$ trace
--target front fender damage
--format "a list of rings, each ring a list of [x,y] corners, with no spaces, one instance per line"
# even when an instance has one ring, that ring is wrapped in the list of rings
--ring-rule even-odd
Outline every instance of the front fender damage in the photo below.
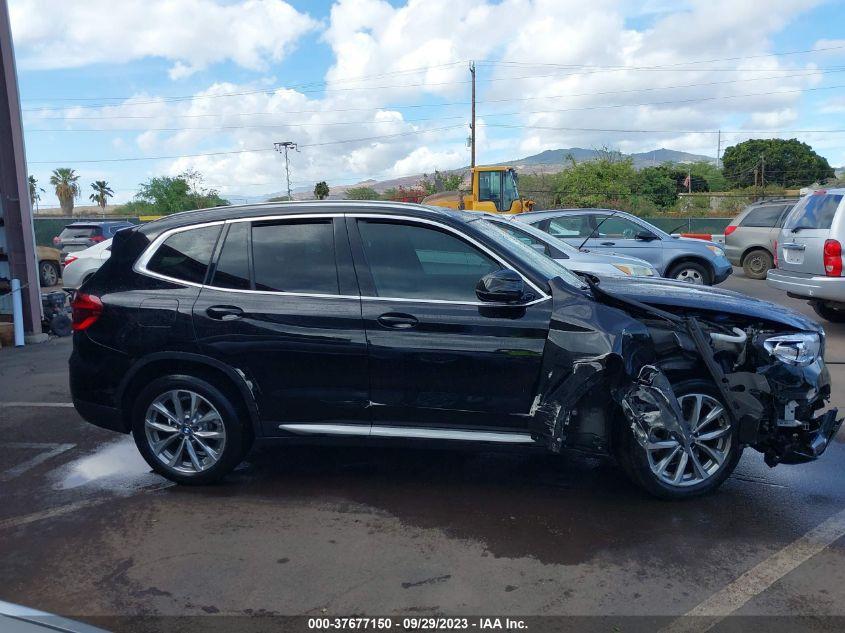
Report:
[[[556,292],[554,280],[552,288],[555,305],[539,388],[529,415],[532,435],[555,453],[567,447],[594,453],[609,453],[620,432],[629,432],[644,449],[655,436],[672,438],[685,447],[692,446],[692,434],[672,385],[679,375],[710,379],[720,393],[740,445],[753,447],[764,454],[766,464],[799,463],[820,457],[841,424],[835,408],[822,413],[830,394],[829,375],[821,360],[805,368],[766,360],[756,339],[768,335],[765,324],[746,323],[732,329],[709,320],[707,315],[675,314],[629,299],[609,295],[593,284],[592,292],[597,301],[583,302]]]

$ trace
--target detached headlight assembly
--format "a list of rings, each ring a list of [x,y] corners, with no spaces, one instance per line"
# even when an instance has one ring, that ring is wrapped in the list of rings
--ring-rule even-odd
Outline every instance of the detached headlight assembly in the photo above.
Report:
[[[815,333],[794,333],[769,337],[763,343],[765,350],[774,357],[787,364],[801,366],[809,365],[818,358],[821,348],[821,343],[819,335]]]
[[[705,246],[715,255],[721,257],[725,256],[724,250],[716,245],[709,245],[709,244]]]
[[[613,266],[627,276],[653,276],[654,274],[653,269],[643,266],[619,264],[613,264]]]

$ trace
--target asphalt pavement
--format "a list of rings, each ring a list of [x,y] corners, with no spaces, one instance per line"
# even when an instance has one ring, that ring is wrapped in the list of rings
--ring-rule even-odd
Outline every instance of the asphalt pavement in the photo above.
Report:
[[[173,486],[149,471],[130,438],[89,426],[69,406],[66,368],[70,339],[55,339],[35,347],[0,350],[0,599],[125,631],[246,630],[257,622],[279,624],[271,616],[296,615],[319,616],[572,616],[566,620],[532,620],[529,629],[618,630],[772,630],[774,622],[793,630],[842,630],[845,613],[845,436],[841,432],[821,461],[769,469],[755,451],[746,451],[736,472],[716,494],[684,503],[656,501],[633,486],[611,462],[582,456],[369,448],[276,447],[258,450],[222,485],[194,488]],[[809,307],[740,274],[722,286],[792,306],[814,317]],[[845,363],[845,326],[828,324],[828,361]],[[834,363],[834,404],[845,408],[845,369]]]

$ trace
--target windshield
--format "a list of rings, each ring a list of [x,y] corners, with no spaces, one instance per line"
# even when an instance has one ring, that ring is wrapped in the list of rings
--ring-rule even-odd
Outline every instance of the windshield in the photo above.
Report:
[[[483,219],[473,221],[473,226],[507,250],[517,253],[522,258],[527,261],[547,279],[559,277],[568,284],[577,288],[588,288],[582,279],[554,260],[540,253],[511,235],[507,232],[506,228],[499,223]]]

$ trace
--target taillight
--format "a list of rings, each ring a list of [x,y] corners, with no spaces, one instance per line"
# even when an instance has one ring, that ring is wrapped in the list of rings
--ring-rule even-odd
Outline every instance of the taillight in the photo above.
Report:
[[[64,261],[64,265],[65,267],[78,259],[78,257],[70,255],[69,254]]]
[[[99,243],[105,240],[106,238],[101,235],[97,235],[95,236],[90,237],[88,241],[92,243],[93,244]]]
[[[843,267],[842,260],[842,248],[839,241],[829,239],[825,241],[823,253],[824,253],[824,266],[826,275],[832,277],[837,277],[841,276]]]
[[[80,292],[76,292],[71,302],[72,314],[72,327],[73,331],[82,331],[87,329],[97,321],[101,314],[103,309],[103,305],[100,299],[96,296]]]
[[[725,228],[724,234],[726,237],[730,235],[737,229],[737,225],[730,225]]]
[[[776,269],[778,266],[778,241],[776,240],[774,241],[773,242],[773,264]]]

